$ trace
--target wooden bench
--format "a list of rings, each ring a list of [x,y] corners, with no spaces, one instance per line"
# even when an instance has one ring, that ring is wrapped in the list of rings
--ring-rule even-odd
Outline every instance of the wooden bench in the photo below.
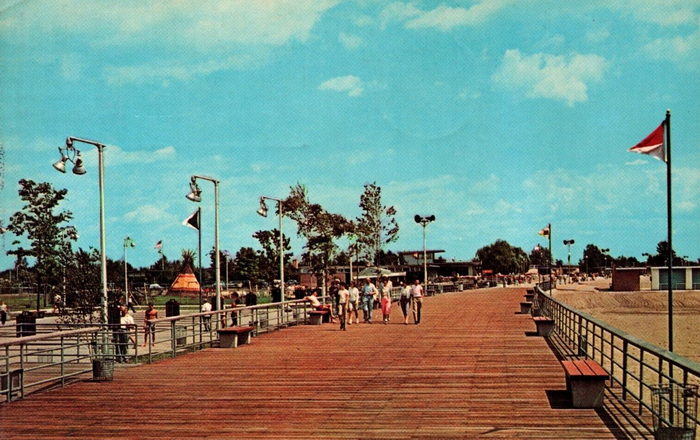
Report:
[[[309,325],[321,325],[324,321],[330,317],[330,310],[313,310],[309,312]]]
[[[525,314],[529,314],[531,310],[532,304],[532,302],[527,301],[525,302],[521,302],[520,304],[521,308],[520,313]]]
[[[526,293],[524,296],[525,300],[529,302],[531,302],[534,298],[534,293]]]
[[[251,334],[256,328],[252,326],[232,326],[234,327],[229,327],[218,330],[219,339],[221,348],[235,348],[239,345],[251,343]]]
[[[544,337],[550,336],[554,328],[554,319],[548,317],[542,316],[533,316],[533,320],[536,326],[538,336],[546,336]]]
[[[605,387],[605,383],[609,378],[609,374],[596,361],[589,359],[581,360],[566,360],[561,362],[566,374],[567,390],[571,393],[572,401],[573,408],[601,408],[603,404],[603,396]]]

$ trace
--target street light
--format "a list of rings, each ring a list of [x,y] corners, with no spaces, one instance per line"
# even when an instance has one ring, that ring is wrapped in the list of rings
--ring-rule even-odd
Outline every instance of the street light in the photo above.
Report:
[[[128,284],[128,273],[127,266],[128,268],[127,257],[127,251],[128,247],[135,247],[136,243],[128,236],[124,238],[124,269],[125,287],[124,292],[125,290],[125,303],[127,308],[129,307],[130,303],[129,291]]]
[[[282,219],[284,214],[283,211],[283,204],[281,199],[265,196],[261,196],[259,200],[260,205],[257,213],[263,217],[267,217],[268,209],[265,200],[271,200],[277,202],[278,208],[279,230],[279,260],[280,282],[280,293],[283,311],[284,310],[285,290],[284,263],[284,251],[283,228],[283,224]]]
[[[225,277],[226,283],[225,285],[227,293],[229,289],[229,272],[228,267],[229,259],[231,255],[229,251],[225,250],[222,252],[226,260],[225,265],[226,270],[224,271],[226,272]]]
[[[568,255],[567,259],[568,263],[568,270],[570,275],[571,267],[571,245],[575,244],[575,239],[570,239],[568,240],[563,240],[563,244],[567,246],[568,250]]]
[[[430,223],[435,220],[435,215],[425,216],[415,215],[414,218],[415,222],[419,224],[423,227],[423,249],[424,283],[424,289],[427,289],[427,262],[426,239],[426,226]]]
[[[192,175],[190,182],[190,192],[186,196],[187,199],[194,202],[201,202],[201,190],[197,184],[197,179],[209,181],[213,183],[214,187],[215,228],[214,235],[215,269],[216,310],[222,310],[220,280],[220,265],[219,242],[219,187],[220,181],[212,177],[200,175]]]
[[[86,174],[86,170],[83,166],[83,161],[79,151],[73,145],[74,142],[79,142],[95,146],[98,152],[98,171],[99,193],[100,238],[101,275],[102,295],[101,306],[102,314],[101,321],[105,326],[108,322],[107,302],[108,304],[107,277],[106,242],[104,203],[104,166],[103,153],[105,145],[99,142],[70,136],[66,140],[65,147],[57,147],[62,158],[53,164],[53,167],[60,172],[66,173],[66,162],[71,162],[74,166],[72,170],[74,174],[81,175]]]
[[[601,249],[601,253],[604,254],[604,272],[608,271],[607,270],[608,256],[609,258],[608,252],[609,254],[610,250],[609,248],[604,248],[606,249]]]

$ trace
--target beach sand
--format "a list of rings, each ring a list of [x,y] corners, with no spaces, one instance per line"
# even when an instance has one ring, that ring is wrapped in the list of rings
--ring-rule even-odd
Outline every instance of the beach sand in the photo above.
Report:
[[[641,291],[631,292],[609,292],[610,279],[599,279],[595,281],[557,286],[554,297],[579,311],[584,312],[624,332],[665,349],[668,348],[668,334],[667,291],[649,291],[649,277],[642,277]],[[700,363],[700,291],[673,290],[674,352],[695,362]]]

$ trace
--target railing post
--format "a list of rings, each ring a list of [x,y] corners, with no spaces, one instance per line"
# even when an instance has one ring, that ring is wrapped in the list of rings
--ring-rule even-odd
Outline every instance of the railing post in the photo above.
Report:
[[[174,320],[170,321],[171,326],[170,330],[171,336],[171,348],[172,358],[176,357],[176,322],[177,321]]]
[[[623,339],[623,346],[622,351],[623,359],[622,363],[623,377],[623,386],[622,399],[626,401],[627,395],[627,386],[628,370],[627,372],[628,364],[628,341]],[[611,377],[615,375],[611,372]]]
[[[65,351],[64,342],[64,338],[65,337],[61,336],[60,341],[60,369],[61,383],[61,387],[65,387],[65,367],[64,369],[65,361],[64,353]]]

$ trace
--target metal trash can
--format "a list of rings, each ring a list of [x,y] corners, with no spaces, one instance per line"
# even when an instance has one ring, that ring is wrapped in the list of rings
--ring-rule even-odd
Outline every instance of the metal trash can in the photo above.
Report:
[[[31,336],[36,335],[36,323],[37,315],[31,312],[25,311],[16,316],[16,337]]]
[[[114,360],[105,358],[106,359],[92,359],[92,366],[93,380],[101,382],[104,381],[112,381],[114,373]]]
[[[176,316],[180,315],[180,306],[179,302],[174,299],[170,299],[172,300],[167,301],[165,305],[166,307],[166,317]]]
[[[652,394],[652,408],[654,435],[655,440],[694,440],[696,431],[697,407],[698,385],[684,385],[673,383],[671,384],[662,384],[651,388]]]

